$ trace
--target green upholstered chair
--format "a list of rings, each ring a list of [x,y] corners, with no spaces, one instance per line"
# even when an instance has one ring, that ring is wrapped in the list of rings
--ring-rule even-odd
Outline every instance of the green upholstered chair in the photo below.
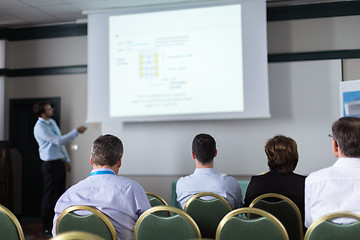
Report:
[[[23,240],[25,239],[23,231],[21,226],[18,220],[14,214],[8,209],[0,204],[0,239],[13,240]]]
[[[302,240],[304,236],[303,222],[300,211],[297,206],[293,201],[286,197],[280,194],[272,193],[268,193],[259,196],[253,200],[249,207],[252,208],[258,208],[264,210],[269,213],[275,216],[284,226],[287,231],[290,240]]]
[[[150,203],[151,207],[164,205],[168,205],[166,201],[163,198],[156,194],[150,192],[146,192],[146,194]],[[165,211],[160,211],[156,213],[156,215],[163,216],[171,216],[171,212]]]
[[[55,237],[51,238],[51,240],[105,240],[105,239],[97,235],[91,233],[78,231],[69,231],[71,232],[66,232],[58,235]]]
[[[238,239],[245,240],[287,240],[289,239],[286,231],[284,227],[281,222],[272,215],[263,210],[254,208],[239,208],[228,213],[220,222],[216,232],[215,240],[234,240]],[[254,214],[258,215],[258,218],[252,219],[248,219],[243,215],[248,214]]]
[[[71,206],[63,211],[60,215],[57,221],[56,230],[56,234],[64,233],[71,231],[82,231],[91,233],[99,236],[107,240],[117,240],[116,232],[114,226],[104,213],[94,207],[88,206]],[[86,211],[91,213],[85,215],[80,215],[74,212],[77,211]]]
[[[342,239],[351,240],[360,239],[360,216],[349,212],[336,212],[338,213],[333,213],[325,215],[314,222],[310,225],[305,235],[304,240],[337,240]],[[355,222],[348,224],[337,224],[329,221],[336,218],[351,218],[355,220]]]
[[[137,221],[134,230],[134,240],[180,240],[197,239],[201,239],[200,231],[197,225],[193,219],[186,213],[182,210],[171,206],[164,206],[156,206],[149,209],[143,213]],[[167,217],[156,215],[157,211],[169,211],[173,213],[172,216],[167,216]]]
[[[190,215],[194,219],[198,226],[200,230],[202,237],[207,238],[215,238],[216,230],[218,225],[224,216],[232,210],[232,208],[225,198],[219,195],[214,193],[208,192],[201,192],[191,197],[186,203],[184,207],[184,211]],[[206,196],[212,199],[206,200],[200,198]]]

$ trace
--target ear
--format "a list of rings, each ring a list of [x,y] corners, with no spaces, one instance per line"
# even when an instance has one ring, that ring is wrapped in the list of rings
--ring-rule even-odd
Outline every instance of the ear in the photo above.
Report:
[[[90,160],[89,161],[92,166],[94,165],[92,158],[92,155],[90,155]]]
[[[341,152],[338,144],[333,138],[332,142],[332,146],[334,155],[337,157],[339,157],[339,156]]]
[[[216,150],[214,155],[214,159],[216,157],[218,152],[216,148]]]
[[[120,168],[122,164],[122,156],[121,156],[117,164],[117,167]]]
[[[196,157],[193,151],[191,154],[194,160],[195,158],[196,160]]]

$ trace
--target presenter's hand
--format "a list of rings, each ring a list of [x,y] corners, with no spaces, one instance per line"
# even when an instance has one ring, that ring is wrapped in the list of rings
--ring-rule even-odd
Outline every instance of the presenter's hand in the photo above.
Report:
[[[71,171],[71,163],[70,162],[66,162],[65,168],[66,166],[66,171],[69,172]]]
[[[87,130],[87,127],[82,125],[83,126],[79,126],[77,129],[78,132],[82,134],[83,133]]]

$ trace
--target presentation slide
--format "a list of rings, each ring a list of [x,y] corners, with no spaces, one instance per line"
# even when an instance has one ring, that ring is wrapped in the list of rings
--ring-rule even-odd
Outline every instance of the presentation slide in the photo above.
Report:
[[[197,1],[138,6],[121,9],[113,9],[87,12],[88,16],[88,99],[87,122],[100,122],[113,121],[121,123],[128,122],[215,120],[229,119],[270,118],[267,49],[266,18],[266,0],[213,0],[211,1]]]
[[[216,113],[244,112],[243,48],[241,4],[156,12],[109,16],[109,111],[110,117],[126,117],[147,116]]]

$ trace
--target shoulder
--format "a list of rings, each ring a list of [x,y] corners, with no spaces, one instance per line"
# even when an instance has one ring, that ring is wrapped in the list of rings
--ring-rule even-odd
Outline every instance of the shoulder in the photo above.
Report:
[[[185,175],[187,176],[180,177],[177,181],[176,183],[177,187],[177,188],[182,185],[192,181],[192,175]]]
[[[298,179],[301,180],[305,181],[306,177],[306,176],[295,173],[293,173],[293,177]]]
[[[332,175],[331,173],[333,168],[329,167],[311,173],[307,176],[305,180],[306,184],[312,183],[320,180],[325,179]]]

